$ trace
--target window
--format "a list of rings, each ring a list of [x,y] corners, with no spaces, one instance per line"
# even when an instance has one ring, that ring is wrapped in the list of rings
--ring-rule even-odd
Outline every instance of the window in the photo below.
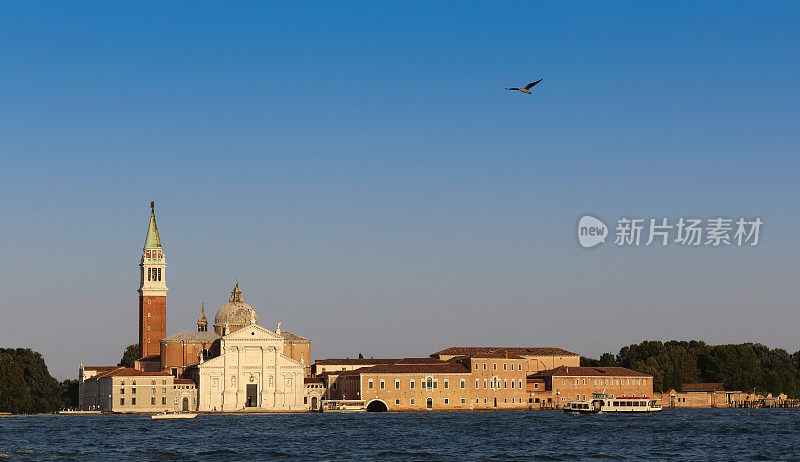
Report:
[[[503,370],[506,371],[507,369],[507,365],[505,362],[503,365]]]
[[[484,404],[487,404],[488,401],[487,398],[484,398]]]
[[[415,405],[415,400],[416,399],[412,398],[410,400],[410,405]]]
[[[508,402],[507,398],[504,398],[504,404],[507,404]]]
[[[483,370],[487,370],[487,363],[483,363]]]
[[[147,280],[150,281],[151,281],[152,277],[151,278],[152,272],[152,268],[148,268],[148,276]]]
[[[335,382],[333,382],[332,387],[333,390],[336,390],[337,388],[337,383]]]
[[[522,371],[522,363],[519,363],[518,366],[518,371]]]
[[[155,405],[156,404],[154,395],[152,398],[151,396],[151,405]]]
[[[371,378],[368,382],[368,389],[374,389],[374,383],[372,379]]]
[[[120,394],[125,394],[125,389],[123,386],[120,390]]]
[[[148,325],[147,327],[147,331],[150,331],[151,330],[151,326]]]
[[[395,389],[400,389],[400,381],[401,380],[397,379],[395,381]]]
[[[475,382],[475,388],[478,389],[480,388],[480,383],[479,379],[476,379]]]
[[[565,385],[565,379],[562,379],[562,385]]]
[[[177,397],[175,397],[174,402],[175,405],[177,406],[179,402],[179,398]]]
[[[497,369],[497,364],[495,363],[493,363],[493,371],[496,371]]]
[[[162,269],[160,268],[157,269],[158,281],[161,281],[162,279],[161,274],[162,276]]]
[[[120,405],[125,405],[125,399],[126,398],[122,397],[120,399]]]
[[[480,399],[476,398],[475,403],[478,404],[479,404],[479,400]]]
[[[148,319],[149,318],[151,317],[151,313],[148,312],[147,315]]]
[[[395,405],[400,405],[400,399],[396,399],[395,401]]]
[[[416,380],[412,379],[410,381],[410,389],[415,389],[415,381]]]
[[[513,379],[511,382],[511,388],[514,389],[515,387],[515,382]]]
[[[507,379],[503,381],[503,388],[506,389],[508,388],[508,383]]]
[[[449,380],[447,379],[445,379],[443,383],[443,388],[445,389],[449,389]]]
[[[487,379],[484,379],[483,386],[484,389],[488,388],[487,387],[487,383],[488,383]]]
[[[538,385],[540,384],[536,383],[534,385],[534,389],[537,390],[538,390]]]
[[[461,398],[460,401],[461,404],[465,404],[466,400],[465,398]]]
[[[385,382],[384,380],[380,380],[380,389],[383,390],[385,389]]]
[[[444,398],[444,404],[449,404],[449,398]]]
[[[304,396],[304,404],[308,404],[308,397],[306,396]]]
[[[518,382],[518,388],[520,389],[524,388],[522,386],[522,379],[519,379]]]
[[[136,394],[136,388],[134,387],[131,392],[132,394]]]
[[[461,379],[460,382],[460,387],[461,389],[465,389],[466,387],[466,383],[465,379]]]
[[[171,369],[171,373],[176,379],[178,376],[178,368],[174,367],[172,368]],[[232,377],[232,386],[235,385],[235,377]],[[167,384],[166,383],[165,379],[162,383],[165,384]]]
[[[597,385],[597,379],[594,379],[593,382],[594,385]]]
[[[586,385],[586,381],[585,377],[582,381],[582,384],[585,385]]]
[[[136,398],[132,398],[131,400],[131,404],[134,405],[136,405]]]
[[[479,364],[477,363],[475,363],[475,369],[478,370],[479,368]]]
[[[162,388],[162,393],[166,394],[167,390],[166,392],[167,389],[166,388]]]

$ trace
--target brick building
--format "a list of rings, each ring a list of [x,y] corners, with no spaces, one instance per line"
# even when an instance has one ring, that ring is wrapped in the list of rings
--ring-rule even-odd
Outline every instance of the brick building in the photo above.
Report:
[[[734,391],[726,390],[723,383],[687,383],[682,386],[680,392],[671,389],[661,394],[661,402],[664,407],[681,408],[733,407],[736,402],[745,400],[746,394],[739,391]]]
[[[653,397],[653,381],[652,376],[621,367],[578,367],[562,366],[557,368],[530,374],[527,378],[527,389],[530,403],[533,408],[559,408],[570,401],[591,399],[593,392],[602,392],[619,396]]]
[[[342,372],[332,380],[328,377],[328,397],[335,400],[362,400],[368,410],[381,411],[465,410],[492,409],[524,409],[528,407],[525,385],[525,360],[518,356],[492,353],[455,357],[442,361],[421,363],[379,364]]]
[[[174,378],[166,372],[145,372],[130,368],[120,367],[104,368],[87,368],[81,367],[79,378],[79,402],[81,409],[93,409],[106,411],[127,413],[142,412],[157,412],[177,410],[175,399],[175,389]]]
[[[431,357],[446,361],[459,356],[467,356],[479,354],[506,354],[518,356],[525,359],[525,363],[524,370],[529,374],[545,370],[553,369],[562,366],[576,367],[580,366],[580,355],[568,351],[560,348],[550,347],[450,347],[432,354]]]

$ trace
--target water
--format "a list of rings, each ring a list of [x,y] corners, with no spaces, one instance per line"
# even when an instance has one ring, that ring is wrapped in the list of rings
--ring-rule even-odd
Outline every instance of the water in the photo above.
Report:
[[[800,409],[703,409],[699,410],[669,410],[649,415],[567,415],[552,411],[514,412],[455,412],[445,413],[200,415],[192,420],[152,420],[147,416],[124,415],[70,416],[17,416],[0,418],[0,460],[158,460],[169,459],[216,460],[311,459],[315,460],[370,459],[425,460],[571,460],[583,458],[681,460],[759,460],[800,459]]]

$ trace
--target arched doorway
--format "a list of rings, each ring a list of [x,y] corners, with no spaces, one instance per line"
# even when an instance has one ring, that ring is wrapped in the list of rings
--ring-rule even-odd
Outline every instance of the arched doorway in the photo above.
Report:
[[[188,397],[184,397],[182,401],[182,410],[185,411],[189,411],[189,401]]]
[[[317,410],[317,397],[312,397],[311,404],[311,409],[313,410]]]
[[[384,402],[380,400],[373,400],[367,405],[366,410],[368,412],[388,412],[388,407]],[[312,399],[312,406],[314,402]]]
[[[433,408],[433,402],[432,398],[427,398],[426,406],[428,410]]]

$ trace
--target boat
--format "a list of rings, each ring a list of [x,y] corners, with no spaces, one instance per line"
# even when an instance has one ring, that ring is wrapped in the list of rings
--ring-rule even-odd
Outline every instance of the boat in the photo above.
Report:
[[[323,400],[320,407],[320,412],[365,412],[366,408],[365,401],[361,400]]]
[[[57,414],[62,415],[98,415],[102,413],[102,411],[98,410],[61,410],[63,411],[58,411]]]
[[[153,419],[191,419],[196,417],[198,415],[195,413],[183,412],[167,413],[165,412],[161,414],[155,414],[150,417]]]
[[[644,396],[624,396],[616,397],[610,394],[594,392],[591,400],[575,401],[569,401],[563,408],[564,412],[570,414],[582,414],[611,412],[630,413],[641,413],[658,412],[662,410],[662,406],[657,402],[660,400]]]

